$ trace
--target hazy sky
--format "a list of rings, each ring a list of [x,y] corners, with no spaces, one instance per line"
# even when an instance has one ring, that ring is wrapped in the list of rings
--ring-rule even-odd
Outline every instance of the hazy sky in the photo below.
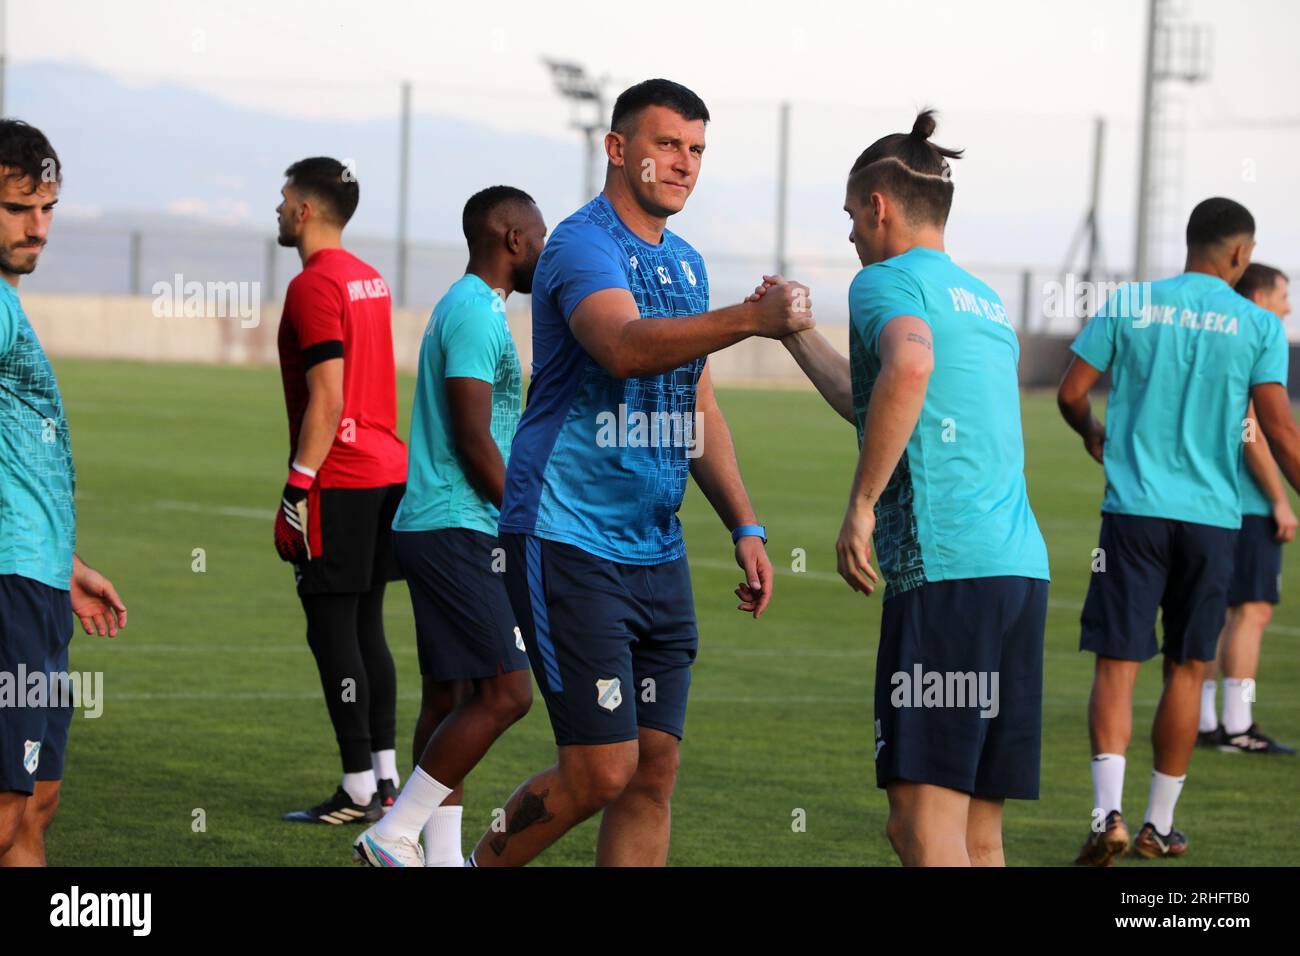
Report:
[[[568,108],[553,92],[541,55],[574,59],[609,79],[611,91],[651,75],[669,76],[699,91],[714,113],[704,177],[772,172],[775,103],[794,101],[793,190],[815,187],[816,217],[791,214],[794,246],[842,245],[836,191],[855,152],[883,133],[907,128],[917,106],[941,108],[940,141],[973,147],[958,172],[959,195],[982,199],[981,217],[1006,195],[998,231],[1051,218],[1050,243],[1026,239],[1048,262],[1062,256],[1086,193],[1090,115],[1104,114],[1112,123],[1104,222],[1112,263],[1130,256],[1145,5],[1141,0],[933,0],[926,2],[707,0],[677,5],[623,2],[485,0],[476,4],[404,0],[30,0],[9,4],[7,44],[11,60],[84,63],[132,83],[187,85],[248,107],[317,117],[390,117],[397,112],[399,80],[415,83],[415,109],[567,137]],[[1300,143],[1299,3],[1289,0],[1171,0],[1185,20],[1211,26],[1215,50],[1212,79],[1188,91],[1184,194],[1170,219],[1182,220],[1194,199],[1219,192],[1251,204],[1261,221],[1261,244],[1279,264],[1300,265],[1300,196],[1291,173]],[[970,215],[960,223],[971,246],[980,238]]]
[[[457,103],[456,89],[509,91],[553,103],[541,54],[575,59],[619,81],[664,74],[692,86],[708,100],[769,102],[783,98],[906,111],[924,100],[951,110],[1054,114],[1106,112],[1118,118],[1137,116],[1145,4],[1139,0],[932,0],[928,2],[718,2],[711,0],[682,5],[618,2],[488,0],[484,3],[332,0],[44,0],[9,4],[8,54],[15,59],[72,59],[126,77],[187,79],[239,102],[299,112],[378,114],[396,111],[391,82],[404,77],[447,92],[446,110],[475,113],[472,95]],[[1190,21],[1209,24],[1215,33],[1215,73],[1199,103],[1198,118],[1218,122],[1287,115],[1300,124],[1296,51],[1300,6],[1290,0],[1173,0]]]

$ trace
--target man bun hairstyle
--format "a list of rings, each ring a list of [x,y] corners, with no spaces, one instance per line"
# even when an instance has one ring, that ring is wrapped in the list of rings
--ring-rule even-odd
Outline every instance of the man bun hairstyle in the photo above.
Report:
[[[937,128],[937,123],[934,109],[924,109],[917,116],[909,136],[927,142]]]
[[[355,211],[359,202],[359,183],[352,167],[330,157],[312,157],[298,161],[286,169],[285,176],[298,189],[321,203],[325,216],[341,227],[346,225]]]
[[[860,154],[849,172],[849,188],[863,203],[872,192],[886,193],[898,202],[910,222],[943,226],[948,218],[954,190],[949,160],[961,158],[965,150],[942,147],[930,141],[937,127],[936,112],[927,107],[919,112],[909,133],[896,133],[880,138]]]

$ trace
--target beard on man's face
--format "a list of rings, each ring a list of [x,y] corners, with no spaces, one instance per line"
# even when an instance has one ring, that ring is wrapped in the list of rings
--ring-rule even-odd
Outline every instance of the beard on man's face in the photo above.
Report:
[[[530,263],[522,265],[515,271],[513,278],[515,291],[522,294],[531,294],[536,267],[538,259],[533,259]]]
[[[289,248],[296,248],[298,244],[297,238],[290,233],[285,223],[280,223],[279,226],[277,240],[279,246]]]
[[[0,248],[0,270],[12,275],[22,275],[29,274],[35,271],[40,252],[46,243],[42,242],[36,245],[23,244]]]

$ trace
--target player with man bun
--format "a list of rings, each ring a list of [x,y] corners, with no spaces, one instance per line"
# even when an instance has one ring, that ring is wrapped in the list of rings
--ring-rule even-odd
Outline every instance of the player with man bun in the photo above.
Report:
[[[782,340],[830,405],[857,428],[861,451],[836,549],[840,574],[853,589],[870,596],[879,580],[870,563],[872,540],[886,581],[875,684],[876,777],[889,800],[888,837],[904,865],[1004,865],[1001,825],[1005,799],[1037,799],[1039,788],[1043,645],[1048,593],[1048,554],[1027,497],[1017,369],[1020,346],[1005,309],[991,287],[953,262],[945,250],[944,232],[954,193],[949,161],[962,154],[930,142],[936,126],[932,110],[919,113],[911,131],[884,136],[864,151],[850,168],[844,207],[852,222],[850,236],[863,266],[850,286],[850,355],[848,363],[815,331],[803,331]],[[754,295],[770,295],[771,280]]]

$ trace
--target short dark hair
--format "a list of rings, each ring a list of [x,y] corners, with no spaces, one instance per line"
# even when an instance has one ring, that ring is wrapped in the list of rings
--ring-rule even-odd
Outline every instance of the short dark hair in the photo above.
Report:
[[[346,225],[355,211],[359,202],[359,183],[352,167],[332,158],[324,157],[310,157],[294,163],[285,170],[285,177],[306,194],[323,201],[328,208],[327,215],[341,226]]]
[[[1253,236],[1255,232],[1255,220],[1247,208],[1235,201],[1221,197],[1212,197],[1199,202],[1190,215],[1186,230],[1186,243],[1189,249],[1206,248],[1232,237],[1244,235]]]
[[[611,130],[628,136],[633,124],[643,110],[651,106],[667,107],[689,121],[702,120],[707,124],[710,119],[709,111],[701,98],[687,87],[667,79],[657,78],[643,81],[623,91],[618,97],[614,105],[611,120]]]
[[[488,237],[489,222],[491,215],[498,207],[511,203],[534,203],[533,197],[518,188],[504,185],[496,185],[481,190],[470,197],[464,208],[462,218],[463,233],[471,250]]]
[[[32,192],[36,190],[42,182],[62,183],[61,164],[51,144],[41,131],[21,120],[4,118],[0,123],[0,168],[4,179],[30,180]]]
[[[1235,286],[1235,290],[1245,298],[1251,298],[1258,292],[1269,290],[1275,287],[1279,280],[1289,281],[1289,277],[1278,268],[1251,261]]]
[[[949,159],[961,158],[963,151],[941,147],[929,141],[937,126],[935,110],[926,108],[918,114],[910,133],[895,133],[880,138],[860,154],[849,172],[848,187],[862,202],[873,192],[886,192],[897,200],[910,220],[944,226],[950,211],[954,189],[951,179]]]

